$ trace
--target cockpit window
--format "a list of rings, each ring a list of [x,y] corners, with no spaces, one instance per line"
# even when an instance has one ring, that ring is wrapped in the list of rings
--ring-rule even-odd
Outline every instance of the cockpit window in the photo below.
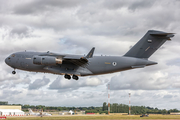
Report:
[[[15,57],[15,54],[10,55],[13,57]]]

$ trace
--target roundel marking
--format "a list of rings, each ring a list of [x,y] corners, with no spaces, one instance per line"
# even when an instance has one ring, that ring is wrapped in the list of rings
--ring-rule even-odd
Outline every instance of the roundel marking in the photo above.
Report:
[[[113,62],[112,65],[115,66],[118,64],[115,62]]]

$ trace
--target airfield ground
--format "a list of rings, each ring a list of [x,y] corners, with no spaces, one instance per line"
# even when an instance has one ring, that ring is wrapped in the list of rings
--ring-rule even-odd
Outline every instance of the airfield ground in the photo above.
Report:
[[[155,119],[162,120],[166,119],[167,120],[178,120],[178,119],[180,120],[180,115],[151,115],[148,117],[140,117],[140,115],[130,115],[132,116],[126,115],[70,115],[62,116],[58,115],[55,115],[51,116],[45,116],[41,117],[37,116],[33,116],[17,117],[7,117],[7,120],[120,120],[118,119],[123,120],[141,119],[153,120]]]

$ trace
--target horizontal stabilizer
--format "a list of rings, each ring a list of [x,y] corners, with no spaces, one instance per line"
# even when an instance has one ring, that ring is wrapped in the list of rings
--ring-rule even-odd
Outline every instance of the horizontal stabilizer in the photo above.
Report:
[[[152,33],[149,35],[154,35],[163,36],[176,34],[174,33]]]
[[[171,40],[170,38],[175,36],[173,35],[176,33],[151,33],[153,34],[149,34],[156,37],[162,37],[160,38],[164,37],[164,39]]]

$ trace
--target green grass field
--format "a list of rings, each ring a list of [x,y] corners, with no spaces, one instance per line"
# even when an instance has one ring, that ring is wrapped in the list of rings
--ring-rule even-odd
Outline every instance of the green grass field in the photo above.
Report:
[[[162,119],[160,120],[167,119],[171,120],[174,119],[178,119],[180,120],[180,115],[151,115],[148,117],[140,117],[140,115],[134,115],[130,116],[126,115],[96,115],[92,116],[92,115],[77,116],[73,115],[75,116],[57,116],[41,117],[30,116],[28,117],[7,117],[7,120],[111,120],[126,119]]]

